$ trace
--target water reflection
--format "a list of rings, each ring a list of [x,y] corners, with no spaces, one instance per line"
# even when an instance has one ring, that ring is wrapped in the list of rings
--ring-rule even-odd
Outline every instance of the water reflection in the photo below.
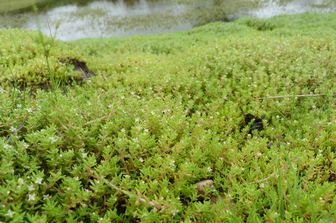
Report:
[[[66,5],[52,9],[35,17],[30,17],[23,27],[36,29],[39,28],[45,33],[50,32],[49,27],[53,30],[57,29],[56,32],[57,37],[64,40],[76,39],[86,37],[97,37],[120,36],[136,34],[140,34],[188,29],[196,25],[182,18],[183,15],[190,9],[190,5],[168,2],[159,2],[155,3],[144,0],[132,1],[120,1],[95,1],[85,5],[79,6],[75,4]]]
[[[63,40],[70,40],[82,38],[99,37],[121,36],[137,34],[144,34],[158,32],[166,32],[187,29],[214,20],[223,20],[229,18],[234,18],[246,15],[250,15],[260,17],[269,17],[284,13],[299,13],[309,11],[334,11],[336,7],[336,1],[324,0],[206,0],[177,0],[173,1],[155,0],[109,0],[95,0],[97,1],[87,0],[74,1],[66,0],[60,0],[58,1],[52,1],[54,5],[44,8],[37,14],[28,11],[12,15],[0,16],[0,26],[21,27],[31,29],[40,29],[47,34],[52,33],[56,31],[56,37]]]
[[[335,11],[335,1],[334,3],[330,2],[328,3],[324,0],[302,0],[290,1],[282,4],[278,1],[267,1],[260,7],[256,9],[245,11],[247,12],[241,13],[245,15],[255,16],[261,18],[267,18],[278,15],[283,14],[294,14],[306,12],[330,12]]]

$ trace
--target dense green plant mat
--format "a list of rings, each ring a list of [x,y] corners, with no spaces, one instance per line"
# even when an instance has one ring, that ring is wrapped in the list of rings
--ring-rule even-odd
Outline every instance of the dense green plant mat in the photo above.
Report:
[[[336,162],[335,158],[336,136],[335,84],[336,80],[336,14],[305,14],[293,16],[280,16],[267,21],[245,18],[232,23],[214,23],[185,32],[120,39],[96,39],[65,43],[44,38],[34,41],[39,34],[16,30],[0,30],[1,38],[0,149],[0,221],[5,222],[245,222],[332,222],[336,220]],[[96,74],[79,85],[65,81],[69,75],[79,75],[73,66],[58,62],[60,58],[74,58],[83,60]],[[279,95],[297,95],[324,94],[317,97],[288,97],[273,99],[265,97]],[[51,88],[44,89],[39,86],[46,80],[53,82]],[[12,83],[25,82],[29,86],[21,89]],[[50,49],[47,58],[44,49]]]
[[[49,89],[52,85],[57,86],[74,83],[75,82],[82,82],[85,78],[82,71],[72,62],[77,61],[81,61],[79,54],[65,46],[66,45],[49,38],[42,36],[42,34],[30,33],[18,30],[0,30],[0,36],[1,40],[0,45],[0,81],[2,85],[22,89],[30,88],[32,90],[38,88]]]

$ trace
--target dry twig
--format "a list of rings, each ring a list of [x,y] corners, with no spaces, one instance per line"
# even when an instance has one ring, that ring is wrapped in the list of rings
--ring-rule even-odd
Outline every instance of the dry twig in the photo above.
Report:
[[[268,96],[256,98],[259,99],[276,99],[293,98],[303,98],[314,97],[318,97],[327,96],[327,94],[322,94],[323,93],[319,94],[309,94],[293,95],[284,95]],[[335,94],[331,96],[336,96],[336,94]]]

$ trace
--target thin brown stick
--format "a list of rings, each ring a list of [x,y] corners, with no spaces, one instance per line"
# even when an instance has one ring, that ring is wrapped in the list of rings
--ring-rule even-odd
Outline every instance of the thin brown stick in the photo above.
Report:
[[[327,96],[327,94],[303,94],[299,95],[282,95],[272,96],[260,97],[257,99],[276,99],[293,98],[301,98],[314,97],[318,97]],[[336,96],[336,94],[335,94],[331,96]]]
[[[255,181],[253,182],[256,183],[261,183],[267,181],[272,178],[275,177],[277,177],[277,174],[276,173],[272,173],[272,174],[265,178]]]
[[[117,186],[113,183],[112,182],[97,175],[93,170],[89,169],[88,168],[88,172],[92,175],[91,176],[98,180],[101,180],[107,185],[119,192],[123,194],[128,196],[130,198],[135,198],[137,203],[140,204],[146,204],[160,211],[161,210],[163,210],[168,208],[171,206],[167,205],[161,204],[154,200],[151,200],[144,195],[143,195],[138,191],[136,190],[138,194],[135,194],[129,191],[123,189]]]

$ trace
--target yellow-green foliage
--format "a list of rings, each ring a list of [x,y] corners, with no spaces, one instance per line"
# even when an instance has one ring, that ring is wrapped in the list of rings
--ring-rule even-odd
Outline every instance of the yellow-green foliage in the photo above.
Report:
[[[60,60],[68,58],[80,58],[79,54],[72,50],[63,43],[51,39],[40,35],[41,34],[18,30],[0,30],[0,82],[3,87],[9,86],[38,88],[46,88],[50,87],[52,83],[59,84],[69,83],[76,80],[80,80],[80,73],[74,71],[73,67],[61,62]]]
[[[336,136],[335,84],[336,80],[336,14],[306,14],[293,16],[281,16],[265,21],[247,17],[232,23],[216,23],[179,33],[118,39],[101,39],[83,40],[66,44],[57,42],[53,49],[54,55],[68,55],[73,50],[84,58],[97,75],[80,86],[69,86],[67,90],[38,91],[32,96],[14,89],[0,89],[0,221],[9,222],[183,222],[332,222],[336,220],[336,164],[335,160]],[[1,57],[16,58],[24,72],[24,64],[30,64],[31,53],[18,54],[15,50],[3,52]],[[262,119],[264,130],[250,132],[251,124],[245,125],[244,118],[249,113]],[[0,34],[7,39],[7,50],[11,39],[20,43],[20,31],[5,30]],[[268,95],[324,94],[318,97],[267,99]],[[31,42],[33,51],[39,52],[38,58],[44,58],[42,45],[28,38],[35,35],[26,33],[25,43]],[[201,180],[210,180],[214,184],[201,192],[196,189]]]

